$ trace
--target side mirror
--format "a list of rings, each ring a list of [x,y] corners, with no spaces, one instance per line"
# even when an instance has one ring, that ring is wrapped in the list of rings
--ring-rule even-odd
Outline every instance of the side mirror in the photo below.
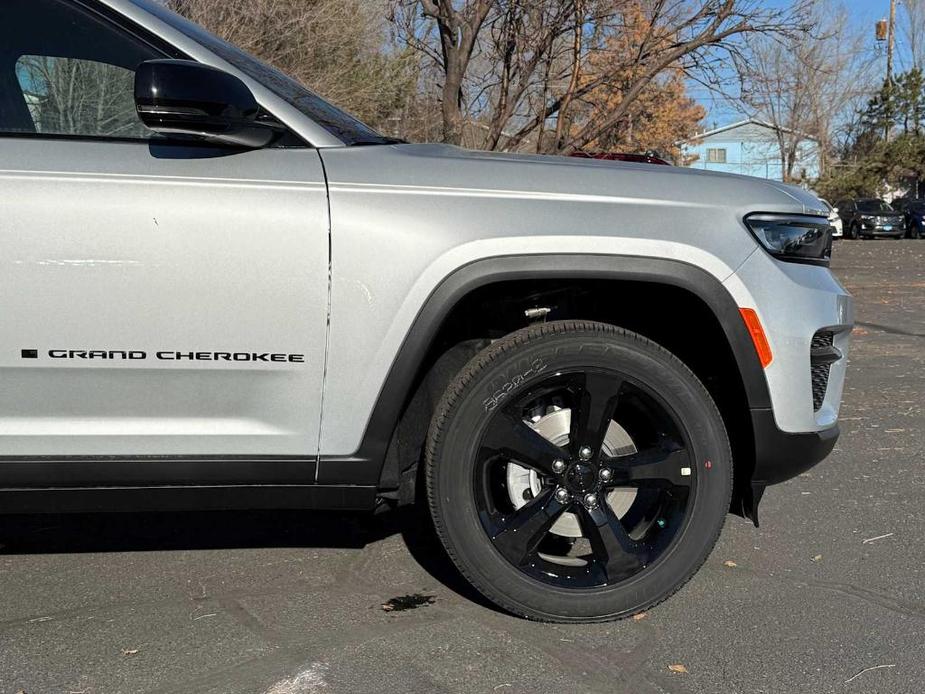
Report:
[[[240,79],[217,68],[186,60],[159,59],[141,63],[135,74],[134,96],[137,114],[145,126],[161,134],[189,136],[208,141],[249,148],[259,148],[268,144],[281,131],[277,124],[257,120],[259,105],[250,90]]]

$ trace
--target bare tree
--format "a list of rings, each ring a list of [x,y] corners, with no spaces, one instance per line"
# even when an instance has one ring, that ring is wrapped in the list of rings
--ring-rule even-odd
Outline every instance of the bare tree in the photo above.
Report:
[[[462,136],[462,123],[463,81],[474,51],[479,33],[495,3],[491,0],[472,0],[464,3],[460,9],[456,9],[452,0],[420,0],[421,10],[425,16],[434,20],[437,26],[441,53],[441,63],[444,75],[443,86],[442,110],[444,137],[447,142],[459,143]]]
[[[740,107],[749,115],[774,125],[784,181],[793,181],[801,143],[811,139],[819,144],[820,168],[824,169],[833,148],[835,130],[856,111],[858,104],[870,93],[872,61],[859,49],[862,37],[850,28],[846,8],[820,0],[809,8],[813,30],[782,36],[751,36],[736,62],[742,84]]]
[[[394,50],[389,44],[386,0],[166,0],[168,6],[232,43],[285,72],[340,106],[381,127],[398,116],[406,104],[408,95],[416,91],[418,55]]]
[[[925,69],[925,0],[903,0],[900,6],[901,12],[901,31],[907,45],[912,68]]]
[[[783,9],[769,8],[757,0],[461,0],[394,0],[393,17],[405,42],[435,64],[441,73],[441,107],[445,142],[461,142],[465,122],[481,124],[487,129],[481,145],[487,148],[517,149],[532,137],[544,151],[568,152],[585,147],[622,123],[638,98],[667,71],[676,70],[708,80],[716,78],[722,54],[737,53],[742,36],[785,32],[801,28],[802,8],[809,0],[796,0],[794,6]],[[584,118],[572,118],[575,106],[603,87],[621,91],[611,110],[584,109]],[[592,74],[585,68],[594,59],[609,66]],[[545,144],[542,135],[554,119],[554,136]]]

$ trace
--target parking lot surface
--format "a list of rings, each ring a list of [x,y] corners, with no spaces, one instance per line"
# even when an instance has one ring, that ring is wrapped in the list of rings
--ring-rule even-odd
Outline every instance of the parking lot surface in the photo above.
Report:
[[[388,692],[585,692],[592,693],[923,692],[925,684],[925,241],[837,242],[834,271],[856,297],[857,322],[842,416],[842,436],[831,458],[809,472],[767,492],[761,507],[761,528],[730,515],[718,545],[704,567],[681,592],[639,619],[592,626],[562,626],[531,623],[500,613],[484,603],[457,578],[414,511],[373,516],[306,513],[229,513],[0,517],[0,692],[60,692],[373,693]]]

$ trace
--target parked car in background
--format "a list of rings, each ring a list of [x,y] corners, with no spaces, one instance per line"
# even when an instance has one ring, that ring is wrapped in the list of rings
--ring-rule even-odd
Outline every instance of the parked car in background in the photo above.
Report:
[[[648,151],[644,153],[595,152],[576,152],[571,154],[572,157],[610,161],[622,161],[663,165],[672,165],[656,153],[652,151]]]
[[[841,238],[843,235],[843,226],[841,218],[839,216],[839,212],[838,208],[833,206],[827,200],[819,198],[829,210],[828,220],[833,229],[833,238]]]
[[[893,205],[896,210],[903,213],[905,224],[905,237],[910,238],[919,239],[925,237],[925,199],[911,198],[903,198],[894,200]]]
[[[845,237],[850,239],[883,237],[900,238],[905,237],[905,220],[903,214],[895,210],[886,202],[880,199],[868,198],[869,199],[849,200],[838,202],[835,206],[842,221]]]

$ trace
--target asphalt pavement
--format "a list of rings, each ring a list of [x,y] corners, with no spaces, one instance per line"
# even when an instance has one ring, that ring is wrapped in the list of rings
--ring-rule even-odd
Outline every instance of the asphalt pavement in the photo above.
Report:
[[[858,318],[842,415],[843,435],[831,458],[809,472],[767,492],[761,507],[761,528],[730,515],[717,547],[703,568],[681,592],[639,619],[592,626],[543,625],[511,617],[484,603],[458,579],[414,511],[376,516],[286,512],[0,517],[0,692],[61,693],[161,692],[379,694],[383,692],[572,692],[609,694],[690,693],[921,693],[925,686],[925,241],[840,241],[834,250],[834,271],[856,297]]]

